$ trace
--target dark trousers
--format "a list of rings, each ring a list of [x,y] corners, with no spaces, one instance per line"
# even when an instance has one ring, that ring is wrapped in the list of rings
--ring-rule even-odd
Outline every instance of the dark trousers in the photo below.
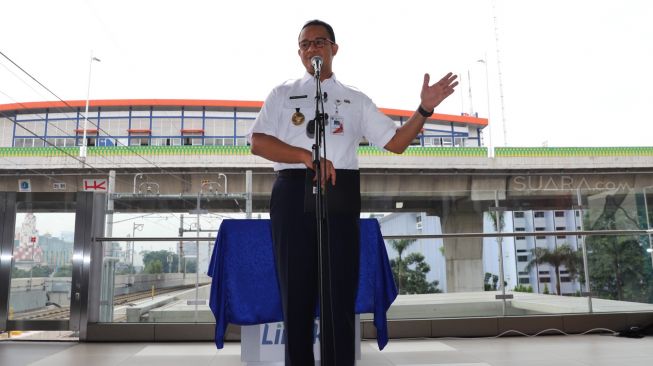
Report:
[[[318,266],[318,247],[316,237],[316,221],[314,212],[306,212],[304,201],[305,179],[301,172],[293,170],[289,174],[277,176],[272,192],[270,209],[276,266],[282,301],[286,337],[285,344],[285,366],[314,366],[313,344],[314,336],[314,321],[319,291]],[[355,364],[355,301],[358,283],[360,247],[359,240],[359,212],[330,214],[328,220],[329,244],[329,270],[327,274],[329,280],[325,290],[329,292],[332,300],[324,316],[324,329],[320,329],[320,340],[329,347],[325,355],[321,355],[322,359],[327,360],[329,365],[346,366]]]

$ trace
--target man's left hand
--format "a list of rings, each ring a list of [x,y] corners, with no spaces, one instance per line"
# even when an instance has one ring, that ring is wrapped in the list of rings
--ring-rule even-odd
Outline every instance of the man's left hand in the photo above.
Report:
[[[424,80],[421,93],[420,95],[422,108],[429,112],[434,110],[441,102],[454,92],[454,88],[458,85],[457,76],[450,72],[434,84],[429,86],[430,76],[427,72],[424,76]]]

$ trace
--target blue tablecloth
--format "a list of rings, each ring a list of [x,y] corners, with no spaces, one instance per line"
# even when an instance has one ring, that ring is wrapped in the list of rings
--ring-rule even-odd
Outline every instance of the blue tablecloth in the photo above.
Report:
[[[209,305],[216,319],[215,341],[217,348],[223,348],[227,324],[250,325],[282,321],[282,309],[274,262],[270,220],[229,220],[223,221],[220,227],[211,259],[208,274],[212,279],[210,300]],[[356,313],[373,313],[379,348],[383,349],[388,341],[386,312],[397,296],[397,291],[377,219],[361,219],[360,227],[361,239],[360,274],[356,305]]]

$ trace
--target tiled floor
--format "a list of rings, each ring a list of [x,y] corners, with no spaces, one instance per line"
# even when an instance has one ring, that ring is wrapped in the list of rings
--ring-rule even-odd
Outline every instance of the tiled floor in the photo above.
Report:
[[[581,366],[649,366],[653,364],[653,337],[638,339],[621,338],[605,335],[577,335],[573,336],[508,337],[494,339],[439,339],[417,340],[392,340],[384,351],[379,351],[374,341],[362,341],[362,359],[358,362],[359,366],[383,365],[392,366],[499,366],[527,365],[532,366],[558,365]],[[36,366],[108,366],[112,365],[129,366],[223,366],[240,365],[240,343],[228,343],[223,350],[218,350],[210,343],[92,343],[19,342],[0,342],[0,365],[5,366],[31,365]]]

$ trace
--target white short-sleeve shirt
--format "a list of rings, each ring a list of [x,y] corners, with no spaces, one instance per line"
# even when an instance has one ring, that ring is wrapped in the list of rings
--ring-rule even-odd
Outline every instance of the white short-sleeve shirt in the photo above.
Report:
[[[342,84],[333,76],[329,79],[323,81],[321,87],[326,96],[323,107],[329,117],[325,129],[327,159],[332,161],[336,169],[358,169],[357,149],[363,136],[374,145],[384,147],[395,134],[397,127],[394,121],[380,111],[368,96],[357,90]],[[307,72],[302,79],[287,82],[273,89],[267,98],[247,137],[250,142],[253,133],[261,133],[275,137],[288,144],[310,150],[314,142],[314,138],[308,136],[306,131],[308,123],[315,116],[315,78]],[[304,164],[277,163],[274,164],[274,170],[306,168]],[[303,115],[303,122],[298,122]]]

